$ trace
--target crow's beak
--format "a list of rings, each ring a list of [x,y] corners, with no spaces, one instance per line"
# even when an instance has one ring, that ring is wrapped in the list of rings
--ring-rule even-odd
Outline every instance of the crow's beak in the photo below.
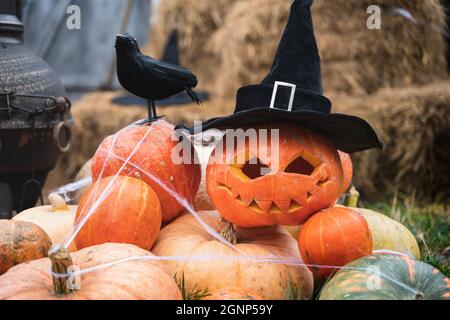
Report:
[[[122,34],[117,34],[116,37],[115,46],[113,46],[117,48],[118,45],[122,43],[126,43],[128,39],[127,40],[127,36]]]

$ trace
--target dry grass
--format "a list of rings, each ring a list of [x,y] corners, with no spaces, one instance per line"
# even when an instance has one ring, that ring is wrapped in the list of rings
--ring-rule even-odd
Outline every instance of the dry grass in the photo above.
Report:
[[[384,151],[373,150],[354,155],[355,173],[355,183],[367,195],[384,193],[388,191],[400,190],[408,194],[415,194],[419,196],[429,196],[445,198],[450,196],[450,151],[447,146],[450,139],[450,82],[446,81],[422,87],[411,87],[400,89],[385,89],[372,96],[358,97],[334,96],[334,112],[349,113],[361,116],[370,122],[381,136],[385,144]]]

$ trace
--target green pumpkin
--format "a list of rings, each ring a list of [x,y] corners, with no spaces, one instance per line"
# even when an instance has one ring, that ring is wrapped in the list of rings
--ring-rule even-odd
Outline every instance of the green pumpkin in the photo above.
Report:
[[[403,255],[388,254],[382,254],[363,257],[348,264],[340,270],[325,284],[320,293],[319,300],[413,300],[417,299],[438,300],[450,300],[450,281],[438,270],[432,266]]]

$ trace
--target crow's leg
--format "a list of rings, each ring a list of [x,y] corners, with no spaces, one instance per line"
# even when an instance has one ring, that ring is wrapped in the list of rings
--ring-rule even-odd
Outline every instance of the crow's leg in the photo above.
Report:
[[[153,100],[147,100],[148,112],[148,120],[151,121],[152,121],[157,118],[155,103],[155,101]]]

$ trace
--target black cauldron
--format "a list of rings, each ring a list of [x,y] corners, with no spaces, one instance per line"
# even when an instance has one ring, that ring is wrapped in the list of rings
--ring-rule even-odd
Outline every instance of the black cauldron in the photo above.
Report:
[[[70,112],[70,103],[66,96],[65,89],[55,73],[47,63],[25,47],[22,41],[24,26],[17,17],[16,0],[0,0],[0,7],[0,218],[10,218],[13,210],[20,211],[35,205],[38,199],[43,197],[41,191],[48,172],[54,168],[61,153],[67,152],[70,146],[70,138],[72,123]]]

